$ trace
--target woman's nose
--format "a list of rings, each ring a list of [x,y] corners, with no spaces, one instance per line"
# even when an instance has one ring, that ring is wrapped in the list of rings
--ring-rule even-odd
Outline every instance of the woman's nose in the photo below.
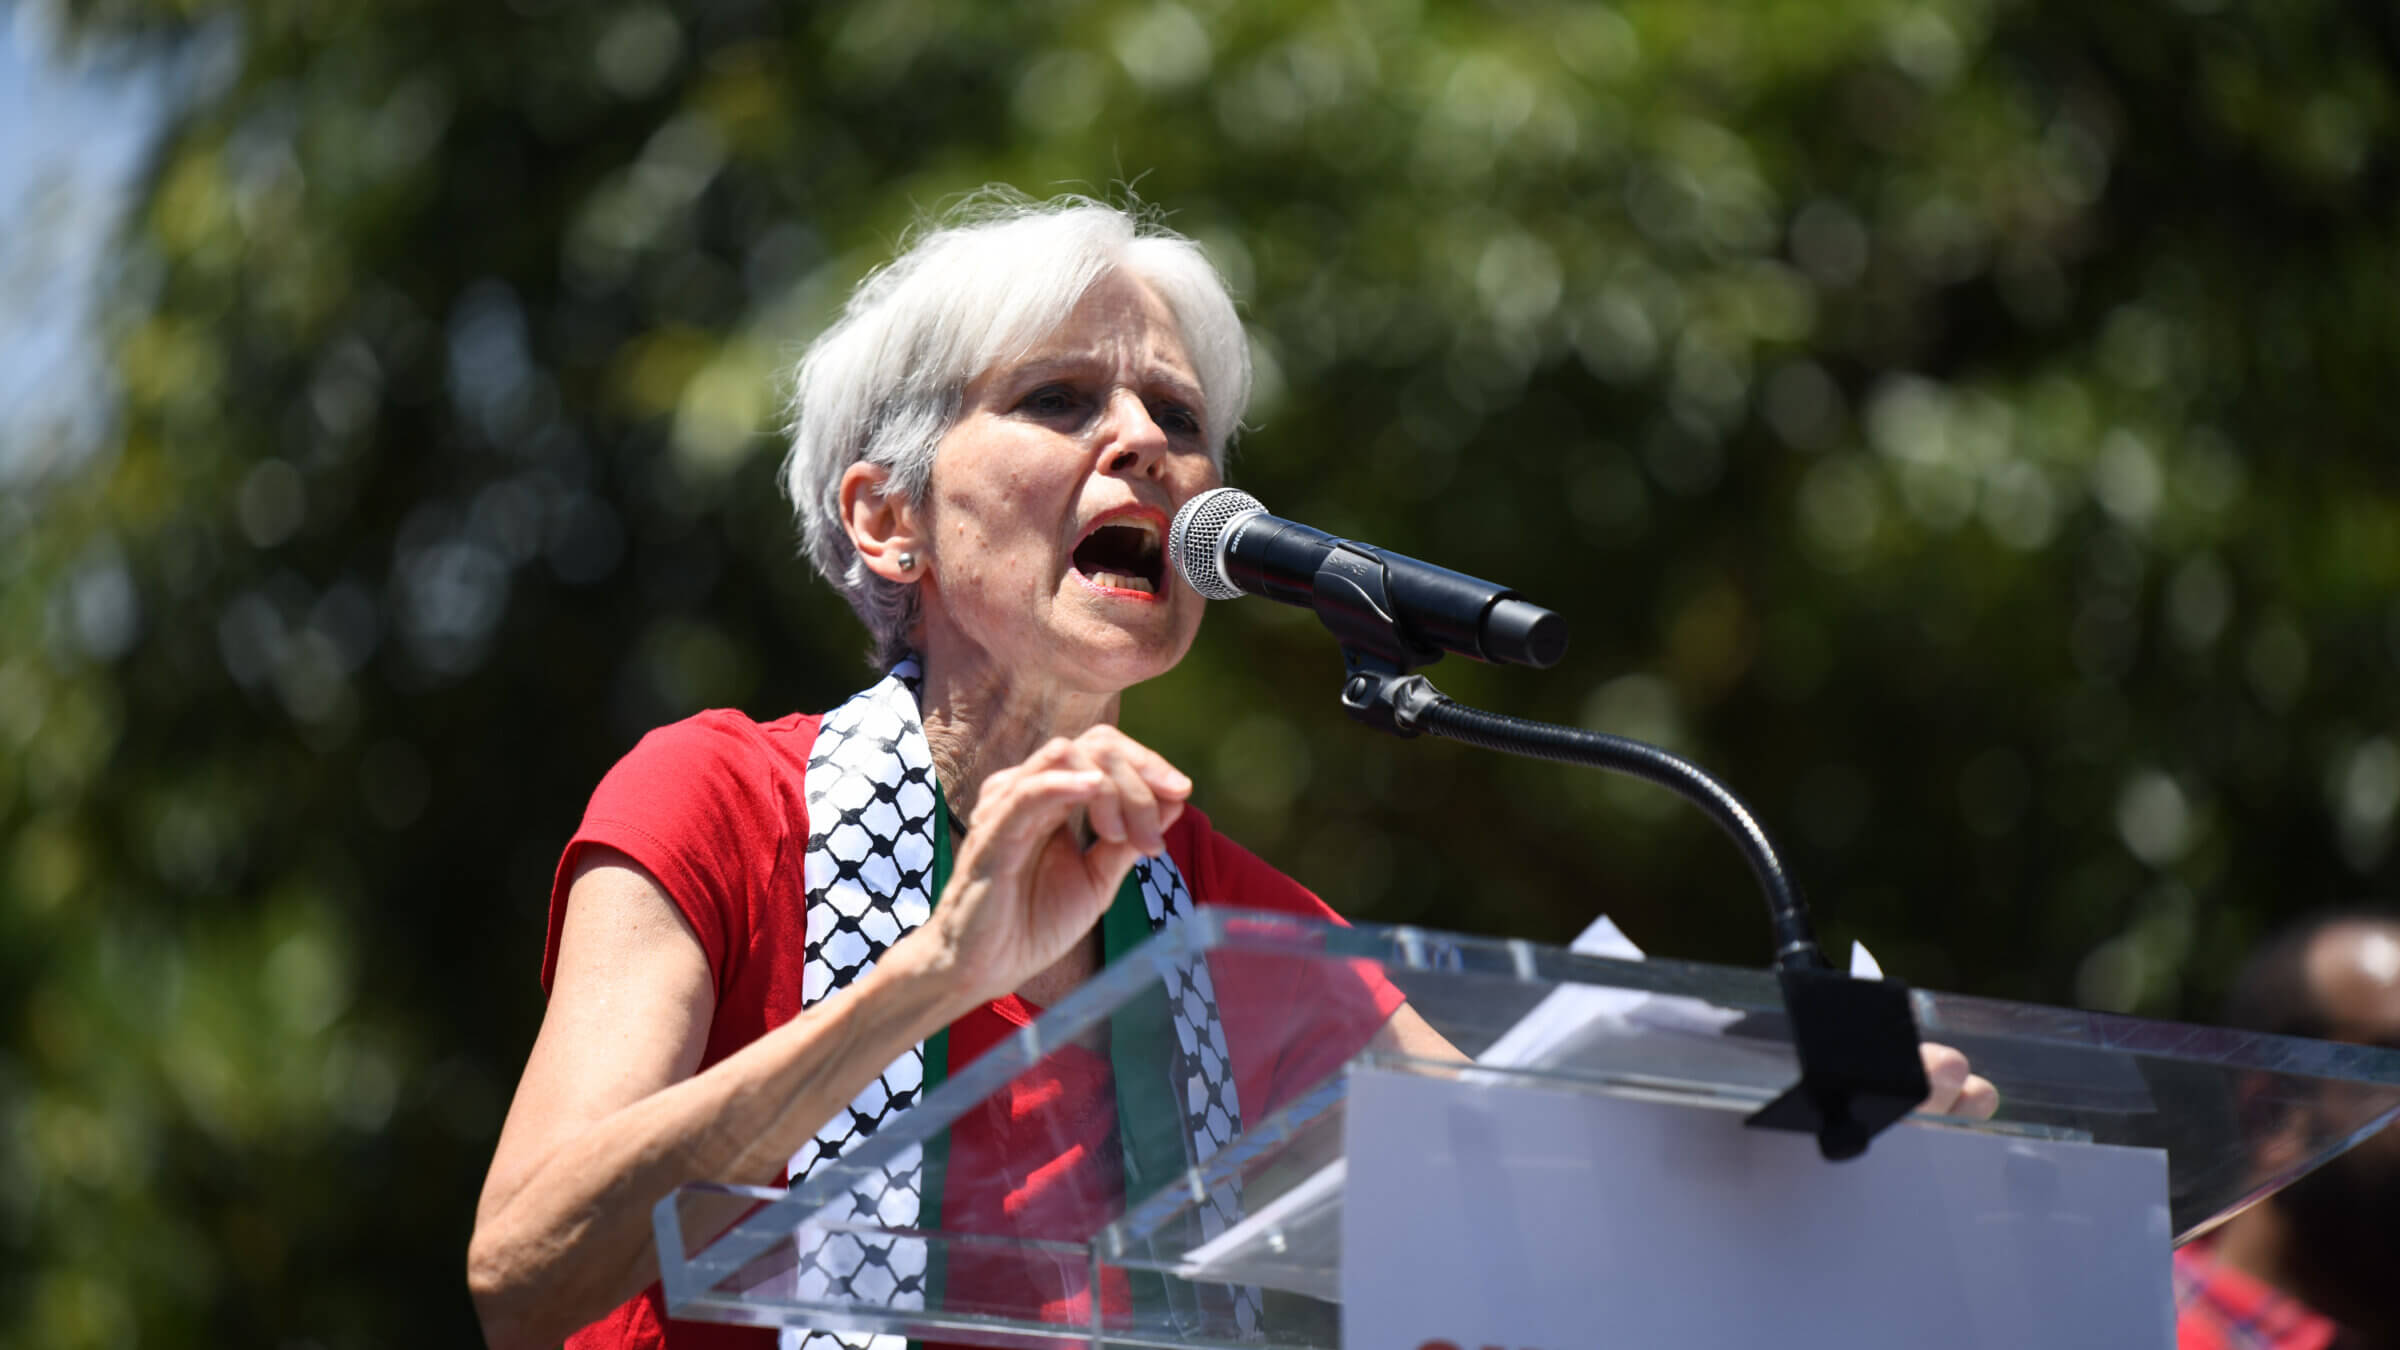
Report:
[[[1109,473],[1132,474],[1154,470],[1162,460],[1168,445],[1168,438],[1141,398],[1130,390],[1120,390],[1112,396],[1102,433],[1110,439],[1099,462]]]

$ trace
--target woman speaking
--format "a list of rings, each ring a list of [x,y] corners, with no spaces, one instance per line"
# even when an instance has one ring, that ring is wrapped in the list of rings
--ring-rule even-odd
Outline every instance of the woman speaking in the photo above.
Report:
[[[886,677],[830,713],[759,723],[730,712],[706,713],[649,735],[604,779],[559,867],[545,958],[548,1007],[492,1161],[470,1251],[470,1282],[493,1345],[550,1345],[591,1323],[576,1345],[755,1343],[761,1332],[662,1321],[649,1209],[676,1185],[700,1179],[769,1183],[801,1174],[824,1128],[863,1094],[907,1099],[910,1057],[942,1037],[953,1068],[1095,973],[1111,904],[1139,909],[1138,933],[1191,897],[1330,918],[1315,897],[1213,832],[1188,803],[1190,780],[1115,727],[1122,691],[1173,668],[1193,642],[1204,602],[1165,567],[1163,535],[1182,502],[1216,484],[1250,389],[1246,341],[1223,283],[1195,246],[1112,207],[1074,200],[982,203],[868,280],[800,363],[788,486],[812,562],[866,623]],[[1381,1034],[1423,1050],[1439,1043],[1404,1010]],[[1107,1148],[1076,1150],[1085,1171],[1106,1171]],[[1398,1005],[1387,988],[1365,995],[1380,1018]],[[1050,1173],[1046,1190],[1106,1184]]]
[[[1165,566],[1163,536],[1182,503],[1217,484],[1250,388],[1246,340],[1223,282],[1192,242],[1094,201],[985,198],[864,282],[799,364],[787,482],[812,564],[849,602],[871,634],[883,678],[830,712],[761,722],[718,710],[654,731],[606,776],[558,867],[544,957],[547,1010],[496,1148],[470,1243],[470,1288],[493,1346],[757,1344],[766,1332],[663,1320],[649,1218],[653,1204],[681,1183],[793,1181],[1096,972],[1115,949],[1197,901],[1331,918],[1315,896],[1214,832],[1189,802],[1190,779],[1116,728],[1122,692],[1173,668],[1193,642],[1205,602]],[[948,1228],[1005,1218],[1018,1231],[1069,1230],[1123,1181],[1105,1058],[1060,1069],[1049,1158],[1010,1160],[1005,1137],[954,1130],[950,1174],[980,1167],[1006,1179],[980,1190],[990,1216],[943,1211]],[[1212,1120],[1280,1091],[1238,1053],[1246,991],[1229,986],[1201,996],[1197,1041],[1235,1063],[1207,1086]],[[1386,1049],[1440,1055],[1448,1048],[1378,980],[1335,992]],[[1033,1315],[1079,1321],[1095,1291],[1063,1285],[1015,1291]],[[1331,1071],[1355,1040],[1323,1064],[1247,1055],[1294,1082]],[[1957,1098],[1965,1067],[1937,1061],[1937,1100]]]

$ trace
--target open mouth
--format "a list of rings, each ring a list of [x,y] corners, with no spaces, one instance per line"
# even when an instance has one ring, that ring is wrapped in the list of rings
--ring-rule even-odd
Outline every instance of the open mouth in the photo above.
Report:
[[[1100,587],[1156,595],[1163,590],[1164,564],[1160,533],[1156,523],[1139,517],[1106,522],[1086,536],[1073,552],[1073,564],[1084,577]]]

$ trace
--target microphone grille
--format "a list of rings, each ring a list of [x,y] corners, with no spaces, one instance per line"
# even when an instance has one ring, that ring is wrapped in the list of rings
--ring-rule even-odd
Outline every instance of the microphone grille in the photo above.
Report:
[[[1229,531],[1243,519],[1266,512],[1262,502],[1232,487],[1205,491],[1189,500],[1178,512],[1170,528],[1169,549],[1175,568],[1191,587],[1205,598],[1214,600],[1234,598],[1244,593],[1224,574],[1222,544]]]

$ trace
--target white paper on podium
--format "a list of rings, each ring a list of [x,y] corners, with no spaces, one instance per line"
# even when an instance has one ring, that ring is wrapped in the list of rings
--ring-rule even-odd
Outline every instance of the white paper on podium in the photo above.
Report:
[[[1278,1287],[1330,1301],[1340,1298],[1341,1198],[1347,1175],[1347,1161],[1337,1159],[1279,1195],[1216,1238],[1191,1249],[1177,1267],[1176,1274],[1188,1279]],[[1551,1064],[1595,1034],[1656,1029],[1714,1036],[1741,1016],[1696,999],[1571,984],[1554,990],[1477,1057],[1477,1064],[1498,1068],[1537,1068]],[[1638,961],[1645,955],[1607,916],[1598,917],[1572,941],[1568,950],[1579,955]],[[1882,972],[1863,944],[1853,943],[1851,974],[1863,978],[1882,978]]]
[[[2024,1350],[2028,1347],[2101,1346],[2169,1350],[2174,1338],[2164,1153],[1905,1124],[1882,1135],[1862,1159],[1827,1165],[1808,1135],[1745,1129],[1739,1116],[1623,1097],[1517,1085],[1500,1087],[1365,1068],[1352,1075],[1347,1149],[1353,1185],[1344,1205],[1343,1342],[1351,1350],[1413,1350],[1431,1342],[1510,1347],[1775,1345],[1780,1350]]]

